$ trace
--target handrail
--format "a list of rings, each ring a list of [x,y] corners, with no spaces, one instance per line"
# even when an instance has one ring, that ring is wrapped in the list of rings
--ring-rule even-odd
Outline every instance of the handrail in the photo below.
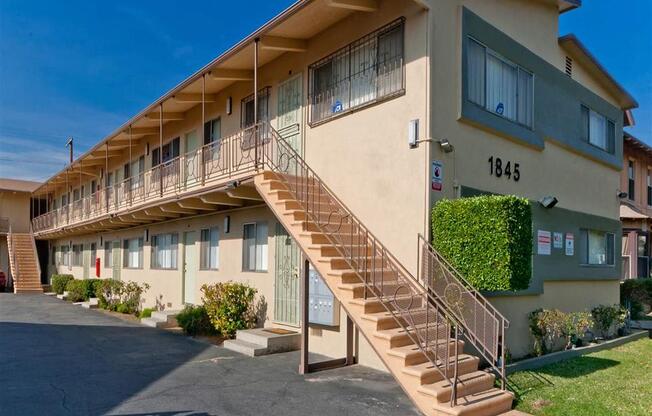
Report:
[[[13,234],[11,222],[9,223],[8,242],[8,248],[10,249],[12,257],[11,258],[11,265],[13,266],[12,277],[12,285],[15,292],[16,286],[17,281],[18,283],[20,273],[19,268],[16,257],[15,238]]]
[[[30,222],[30,230],[29,228],[30,236],[30,240],[32,247],[37,268],[37,270],[39,282],[41,281],[41,268],[38,255],[38,252],[36,248],[34,235],[33,232],[32,225]]]
[[[267,130],[259,124],[244,129],[150,168],[145,171],[110,186],[106,186],[92,194],[71,202],[66,205],[34,218],[32,222],[34,232],[38,233],[106,216],[108,214],[118,214],[129,211],[148,202],[165,197],[172,197],[201,188],[207,184],[218,184],[249,173],[253,175],[256,171],[255,157],[256,147],[255,137],[257,132]]]
[[[342,257],[364,285],[364,295],[365,299],[371,294],[379,299],[385,310],[393,316],[397,323],[444,380],[448,381],[452,387],[450,402],[453,407],[457,402],[459,338],[462,331],[454,316],[440,299],[432,296],[347,207],[286,141],[271,128],[272,140],[262,147],[264,164],[277,175],[301,207],[306,216],[333,244]]]
[[[420,233],[418,236],[420,261],[418,263],[420,280],[434,297],[440,298],[449,308],[465,331],[465,338],[471,342],[499,376],[503,387],[505,382],[505,331],[509,326],[509,321],[446,260]]]

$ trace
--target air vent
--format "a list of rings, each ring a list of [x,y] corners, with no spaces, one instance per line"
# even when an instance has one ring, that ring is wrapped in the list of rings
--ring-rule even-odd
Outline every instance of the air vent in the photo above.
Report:
[[[566,56],[565,61],[565,72],[570,78],[572,75],[572,71],[573,61],[571,57]]]

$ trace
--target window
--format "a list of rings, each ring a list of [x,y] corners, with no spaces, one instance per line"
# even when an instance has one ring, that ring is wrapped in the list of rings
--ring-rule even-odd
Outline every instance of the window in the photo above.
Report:
[[[263,222],[244,224],[243,241],[243,271],[266,271],[268,260],[268,246],[267,242],[268,236],[268,228],[267,223]]]
[[[221,122],[220,118],[216,118],[205,123],[204,126],[204,145],[215,142],[220,140],[221,136]],[[252,111],[253,113],[253,101],[252,104]]]
[[[131,239],[127,239],[123,240],[123,267],[128,268],[142,268],[143,264],[142,260],[143,256],[143,238],[135,238]]]
[[[615,265],[615,238],[614,234],[601,231],[583,229],[581,233],[586,248],[583,255],[583,264],[592,265]]]
[[[59,264],[58,254],[59,254],[56,248],[56,246],[52,246],[51,249],[51,255],[50,259],[51,265],[55,266]]]
[[[180,139],[181,138],[177,137],[166,144],[162,146],[162,163],[165,163],[175,158],[179,157],[180,153]],[[160,164],[159,152],[159,148],[152,149],[152,167],[156,166]]]
[[[533,124],[533,74],[521,67],[507,60],[492,50],[469,37],[467,52],[467,96],[468,100],[483,107],[490,112],[531,128]]]
[[[113,243],[110,241],[105,241],[104,244],[104,267],[107,268],[112,268],[113,266]]]
[[[587,142],[597,147],[610,153],[614,153],[615,145],[615,124],[604,116],[582,104],[581,108],[582,130],[582,139]]]
[[[647,204],[648,206],[652,206],[652,170],[648,168],[647,173]]]
[[[70,266],[69,246],[67,245],[63,245],[65,246],[61,246],[60,252],[61,250],[62,264],[65,266]]]
[[[73,192],[73,201],[78,201],[80,198],[80,190],[78,189],[74,189]]]
[[[633,201],[635,200],[635,162],[629,159],[628,164],[628,198]]]
[[[161,234],[159,235],[152,236],[151,243],[152,248],[151,251],[151,268],[160,269],[177,269],[178,238],[178,234]]]
[[[241,105],[241,127],[245,128],[254,125],[254,97],[252,93],[251,95],[243,99]],[[258,122],[266,122],[269,118],[268,109],[270,90],[269,86],[258,91],[258,114],[257,118]]]
[[[209,229],[201,229],[201,269],[219,269],[219,231],[217,227],[212,227]]]
[[[91,263],[91,267],[95,267],[96,257],[97,259],[97,254],[96,243],[91,243],[90,246],[90,250],[91,252],[90,257]]]
[[[310,92],[309,96],[311,105],[310,119],[311,123],[323,121],[357,108],[403,92],[404,88],[404,20],[402,18],[350,44],[309,66],[310,82]]]
[[[73,245],[72,248],[73,255],[72,258],[72,266],[81,266],[82,264],[82,247],[84,247],[80,244],[81,245]]]

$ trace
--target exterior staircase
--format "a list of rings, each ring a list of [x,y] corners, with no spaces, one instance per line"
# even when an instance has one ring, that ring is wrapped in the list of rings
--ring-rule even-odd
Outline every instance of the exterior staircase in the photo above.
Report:
[[[442,258],[422,238],[420,251],[419,278],[414,278],[346,207],[288,144],[270,128],[260,150],[263,168],[254,180],[257,190],[341,303],[349,316],[407,394],[425,415],[463,415],[486,416],[503,414],[510,411],[514,395],[505,389],[504,353],[502,346],[507,321]],[[487,371],[479,369],[480,357],[490,364]],[[477,355],[465,354],[465,346],[472,346]],[[495,387],[496,375],[500,378],[500,387]]]
[[[43,293],[43,289],[40,276],[41,272],[33,236],[31,233],[14,233],[10,231],[7,237],[10,267],[13,278],[13,283],[14,293]]]

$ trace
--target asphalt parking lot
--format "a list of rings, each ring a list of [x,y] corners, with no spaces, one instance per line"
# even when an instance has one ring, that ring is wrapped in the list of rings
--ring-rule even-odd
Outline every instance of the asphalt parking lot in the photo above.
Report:
[[[297,373],[299,358],[298,352],[251,358],[180,335],[145,327],[42,295],[17,295],[0,292],[0,387],[0,415],[180,415],[357,415],[381,416],[418,415],[416,410],[391,375],[359,366],[338,369],[302,376]]]

